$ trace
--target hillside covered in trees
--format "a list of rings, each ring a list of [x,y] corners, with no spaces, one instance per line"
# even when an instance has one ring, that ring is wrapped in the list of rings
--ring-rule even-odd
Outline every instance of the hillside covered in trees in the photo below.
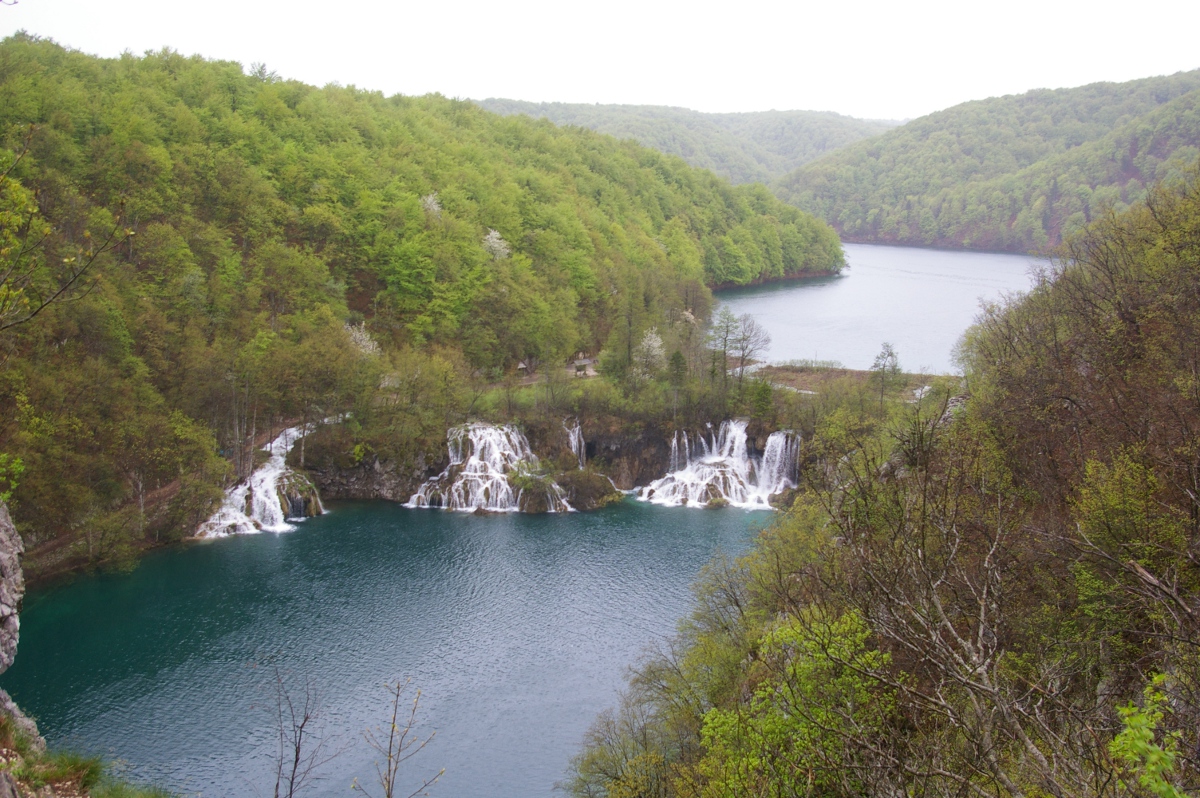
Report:
[[[473,402],[463,386],[494,382],[525,368],[558,370],[575,351],[601,352],[613,374],[625,373],[646,331],[682,318],[703,325],[711,308],[710,286],[838,270],[843,263],[839,240],[827,225],[779,201],[762,186],[735,187],[676,158],[590,131],[493,113],[441,97],[390,97],[349,87],[314,88],[267,72],[168,52],[103,60],[19,34],[0,43],[0,131],[5,149],[0,207],[4,280],[0,294],[0,494],[10,494],[17,526],[43,566],[65,557],[99,562],[145,543],[191,533],[229,481],[248,475],[263,435],[285,424],[354,410],[347,446],[361,459],[366,434],[411,454],[428,443],[443,451],[446,427],[463,420]]]
[[[830,112],[784,111],[715,114],[663,106],[538,103],[492,98],[476,102],[488,110],[506,115],[521,114],[535,118],[545,118],[558,125],[578,126],[626,139],[684,159],[693,166],[708,169],[738,184],[753,182],[768,183],[825,154],[859,140],[879,134],[895,126],[893,122],[856,119]]]
[[[1153,182],[1182,174],[1200,152],[1200,70],[1118,84],[1100,83],[1071,89],[1047,90],[970,102],[923,117],[871,140],[858,142],[797,170],[776,184],[778,196],[829,221],[848,239],[870,242],[1029,252],[1055,246],[1063,237],[1083,228],[1105,208],[1123,209],[1141,200]]]
[[[1071,243],[1030,294],[987,309],[963,346],[966,381],[947,380],[916,402],[887,401],[876,385],[818,398],[803,446],[804,482],[795,504],[741,560],[714,562],[699,584],[695,611],[675,640],[637,668],[621,706],[595,723],[569,786],[579,796],[1150,796],[1182,798],[1200,789],[1200,497],[1197,487],[1197,421],[1200,417],[1200,188],[1194,176],[1189,186],[1152,190],[1145,205],[1099,220]]]

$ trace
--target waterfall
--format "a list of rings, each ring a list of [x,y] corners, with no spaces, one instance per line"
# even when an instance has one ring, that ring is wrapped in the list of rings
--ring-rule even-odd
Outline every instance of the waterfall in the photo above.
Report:
[[[728,420],[707,439],[700,434],[694,447],[685,431],[677,431],[671,440],[670,473],[640,490],[639,499],[666,506],[705,506],[715,500],[723,500],[734,506],[749,509],[770,509],[769,497],[797,485],[798,471],[799,439],[793,431],[780,431],[770,434],[762,459],[749,456],[745,420]]]
[[[450,464],[441,474],[426,481],[405,505],[411,508],[441,508],[459,511],[481,511],[500,512],[535,511],[557,512],[573,510],[565,499],[565,492],[554,481],[536,474],[539,463],[524,435],[512,425],[499,426],[482,423],[469,423],[450,429],[447,434]]]
[[[579,419],[575,419],[572,427],[567,427],[567,420],[562,423],[567,433],[571,450],[575,455],[578,461],[579,468],[584,469],[586,462],[586,448]]]
[[[791,430],[773,432],[768,438],[761,463],[757,469],[757,484],[761,493],[766,496],[777,494],[785,490],[797,487],[799,474],[799,437]]]
[[[197,529],[196,538],[215,538],[238,534],[253,534],[261,531],[284,532],[295,528],[287,519],[325,513],[315,490],[306,478],[288,468],[285,462],[286,456],[294,445],[308,430],[302,427],[292,427],[285,430],[263,449],[271,454],[267,461],[252,473],[249,479],[227,490],[222,506]]]

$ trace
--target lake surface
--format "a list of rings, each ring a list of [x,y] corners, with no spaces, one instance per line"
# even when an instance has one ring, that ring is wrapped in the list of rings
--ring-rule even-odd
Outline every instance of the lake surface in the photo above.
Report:
[[[458,798],[549,796],[597,713],[615,702],[627,668],[654,642],[665,638],[690,607],[690,585],[715,552],[739,553],[773,514],[661,508],[628,500],[598,513],[551,516],[480,516],[402,508],[385,502],[341,503],[289,533],[230,538],[151,553],[132,574],[98,574],[30,594],[23,613],[20,652],[0,683],[36,718],[52,744],[125,760],[131,776],[192,795],[232,797],[271,794],[275,725],[271,687],[275,664],[293,684],[308,676],[323,697],[321,733],[345,751],[325,769],[329,777],[310,795],[349,796],[352,777],[372,784],[374,769],[360,732],[386,721],[384,681],[410,677],[422,690],[420,732],[438,735],[403,771],[404,795],[444,766],[446,773],[430,794]]]
[[[371,784],[374,756],[362,741],[362,731],[386,722],[384,682],[410,678],[422,691],[419,732],[438,735],[404,772],[405,795],[444,766],[447,772],[431,794],[464,798],[549,797],[597,713],[614,704],[628,667],[652,644],[665,638],[690,607],[690,585],[715,552],[740,553],[772,514],[663,508],[628,501],[598,513],[557,516],[475,516],[404,508],[388,503],[343,503],[291,533],[231,538],[151,553],[133,573],[88,575],[26,597],[19,656],[0,682],[39,722],[50,743],[125,761],[131,777],[191,795],[236,798],[270,794],[276,745],[272,683],[277,668],[299,693],[307,678],[323,700],[318,731],[340,755],[323,770],[328,776],[310,796],[348,795],[352,777]],[[752,313],[773,336],[769,360],[835,359],[852,368],[869,368],[883,341],[892,342],[907,370],[953,371],[950,348],[975,317],[980,301],[1029,287],[1032,258],[846,244],[850,270],[838,277],[721,292],[719,299],[737,314]]]
[[[895,346],[903,369],[931,373],[954,373],[951,349],[979,312],[981,299],[995,302],[1007,293],[1025,291],[1032,285],[1030,270],[1039,260],[1028,256],[934,250],[845,243],[844,247],[849,268],[840,276],[720,291],[717,295],[720,304],[728,307],[738,316],[749,312],[770,334],[773,342],[765,359],[776,362],[800,359],[836,360],[849,368],[868,369],[885,341]]]

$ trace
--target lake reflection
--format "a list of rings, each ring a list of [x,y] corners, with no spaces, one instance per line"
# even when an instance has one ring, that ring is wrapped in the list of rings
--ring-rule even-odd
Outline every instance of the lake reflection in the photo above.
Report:
[[[841,276],[726,290],[716,294],[721,305],[728,306],[736,315],[751,314],[767,329],[773,340],[767,359],[776,362],[798,359],[838,360],[848,368],[868,369],[885,340],[894,345],[906,370],[948,374],[957,370],[950,359],[953,346],[979,313],[980,300],[995,301],[1005,294],[1028,290],[1032,283],[1031,271],[1040,261],[1029,256],[935,250],[856,244],[845,244],[849,268]]]

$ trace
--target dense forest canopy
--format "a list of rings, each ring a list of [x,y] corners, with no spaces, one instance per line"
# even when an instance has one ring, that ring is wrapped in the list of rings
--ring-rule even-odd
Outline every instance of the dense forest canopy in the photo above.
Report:
[[[673,642],[637,668],[623,704],[597,721],[576,764],[570,790],[579,796],[1089,796],[1182,798],[1200,789],[1200,385],[1200,190],[1195,170],[1188,185],[1152,189],[1145,203],[1101,218],[1071,241],[1029,294],[987,308],[961,347],[967,379],[947,379],[918,400],[892,398],[875,386],[815,400],[803,447],[803,485],[795,504],[741,561],[716,561],[698,584],[696,609]]]
[[[683,159],[693,166],[709,169],[735,183],[770,182],[827,153],[861,139],[876,135],[896,126],[894,122],[857,119],[830,112],[796,111],[771,111],[751,113],[704,113],[682,108],[659,106],[541,103],[492,98],[477,103],[486,109],[506,115],[518,114],[551,120],[554,124],[579,126],[637,142]]]
[[[1200,152],[1200,70],[1118,84],[1100,83],[1071,89],[1047,90],[970,102],[917,119],[874,139],[858,142],[797,170],[776,184],[778,196],[824,218],[851,240],[1029,252],[1053,246],[1100,215],[1106,207],[1125,208],[1141,200],[1153,182],[1182,174]]]
[[[87,272],[56,305],[2,335],[0,477],[13,482],[17,457],[24,471],[12,496],[17,524],[32,545],[61,539],[75,556],[81,540],[89,559],[102,558],[131,533],[182,535],[207,510],[224,479],[245,476],[254,465],[253,440],[287,420],[311,420],[352,408],[363,424],[391,412],[375,432],[397,445],[429,435],[442,449],[446,426],[467,411],[459,390],[464,379],[497,380],[517,369],[559,368],[574,352],[608,350],[607,365],[626,372],[644,333],[671,318],[708,319],[711,286],[831,271],[843,264],[839,241],[829,227],[756,186],[738,187],[661,153],[586,130],[496,114],[445,97],[390,97],[349,87],[314,88],[257,68],[164,52],[102,60],[23,34],[0,43],[0,135],[5,145],[0,256],[30,279],[3,285],[0,318],[18,317],[86,264]]]

